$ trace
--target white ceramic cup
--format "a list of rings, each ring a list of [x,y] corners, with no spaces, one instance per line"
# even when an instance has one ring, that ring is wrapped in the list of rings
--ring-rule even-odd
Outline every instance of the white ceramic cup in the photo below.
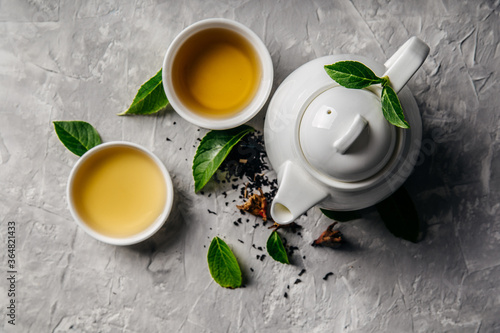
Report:
[[[81,228],[88,234],[98,240],[113,245],[131,245],[145,240],[154,234],[163,226],[169,215],[172,209],[173,204],[174,192],[173,185],[169,173],[164,165],[157,156],[142,146],[133,143],[122,141],[116,141],[101,144],[91,149],[82,156],[75,164],[70,174],[67,186],[67,196],[69,209],[74,219]],[[82,166],[93,155],[104,150],[110,150],[117,147],[128,147],[138,150],[154,162],[161,172],[166,189],[166,198],[162,212],[149,226],[136,234],[124,237],[114,237],[102,234],[90,227],[78,213],[76,207],[73,196],[75,179]]]
[[[232,128],[236,127],[248,121],[256,115],[264,105],[268,98],[272,87],[273,79],[273,67],[270,55],[266,47],[262,41],[252,30],[240,23],[228,19],[216,18],[199,21],[184,29],[174,40],[170,45],[166,53],[163,64],[162,77],[164,90],[169,101],[172,106],[177,113],[186,120],[198,126],[210,129],[218,130]],[[198,113],[181,101],[173,87],[172,68],[176,57],[181,46],[191,37],[203,31],[215,28],[220,28],[229,30],[236,33],[248,41],[250,45],[254,48],[261,70],[261,76],[256,93],[250,103],[240,111],[230,116],[218,118],[204,116]]]

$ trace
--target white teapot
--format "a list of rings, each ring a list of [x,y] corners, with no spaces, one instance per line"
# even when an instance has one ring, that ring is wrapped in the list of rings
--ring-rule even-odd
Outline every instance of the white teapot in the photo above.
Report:
[[[429,52],[429,47],[418,38],[412,37],[383,65],[363,56],[351,55],[334,55],[322,57],[305,64],[289,75],[276,91],[268,107],[264,130],[266,149],[270,162],[278,174],[278,191],[271,205],[271,215],[278,224],[290,223],[315,205],[331,210],[342,211],[362,209],[376,204],[398,189],[411,173],[419,155],[422,131],[421,119],[418,107],[409,89],[404,86],[423,63]],[[388,76],[392,86],[398,94],[406,119],[410,125],[410,129],[401,129],[390,124],[383,116],[381,101],[381,87],[377,85],[361,89],[348,89],[337,84],[324,70],[324,65],[347,60],[359,61],[368,67],[379,77]]]

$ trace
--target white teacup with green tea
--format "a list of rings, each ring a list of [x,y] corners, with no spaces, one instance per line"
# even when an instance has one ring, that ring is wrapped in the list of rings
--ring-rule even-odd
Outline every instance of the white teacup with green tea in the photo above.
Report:
[[[273,77],[273,66],[268,50],[256,34],[244,25],[228,19],[207,19],[196,23],[183,30],[172,42],[165,56],[162,75],[164,89],[170,103],[179,115],[193,124],[210,129],[225,129],[235,127],[246,122],[258,113],[265,103],[271,90]]]
[[[67,194],[70,211],[76,221],[88,234],[101,241],[116,245],[129,245],[145,240],[161,228],[170,213],[173,203],[173,186],[169,173],[163,164],[156,156],[146,149],[136,144],[122,141],[101,144],[91,149],[80,158],[72,169],[67,188]]]

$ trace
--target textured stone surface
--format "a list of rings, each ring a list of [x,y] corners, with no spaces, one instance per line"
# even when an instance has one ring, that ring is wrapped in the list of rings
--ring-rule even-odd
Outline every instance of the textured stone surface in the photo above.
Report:
[[[243,1],[68,1],[18,0],[0,2],[0,282],[0,331],[37,332],[333,332],[491,332],[500,331],[500,121],[499,113],[500,23],[499,1]],[[420,37],[432,47],[428,60],[409,83],[423,115],[424,147],[421,160],[406,185],[426,226],[425,238],[416,245],[391,236],[375,212],[340,227],[351,245],[339,250],[313,248],[309,245],[331,222],[315,208],[298,221],[304,227],[300,236],[283,232],[289,243],[299,248],[292,257],[293,265],[281,265],[268,257],[258,261],[259,250],[251,245],[264,246],[270,230],[261,226],[253,229],[256,218],[237,227],[232,223],[241,214],[223,202],[240,198],[230,186],[210,184],[204,195],[194,195],[190,167],[199,137],[207,133],[184,121],[171,108],[149,117],[119,117],[114,115],[127,108],[139,86],[161,67],[164,53],[176,34],[193,22],[210,17],[232,18],[250,27],[263,39],[273,58],[276,86],[299,65],[322,55],[357,52],[382,62],[413,34]],[[60,144],[50,123],[55,120],[83,120],[94,124],[104,141],[129,140],[145,146],[157,154],[173,175],[176,193],[175,208],[165,227],[149,241],[130,247],[113,247],[90,238],[73,222],[66,205],[65,188],[70,169],[77,159]],[[225,290],[212,281],[207,268],[206,253],[211,237],[222,236],[233,249],[242,267],[246,289]],[[15,328],[7,323],[7,221],[17,222],[17,318]],[[265,110],[251,124],[262,129]],[[294,284],[303,268],[302,283]],[[326,272],[335,273],[325,281]]]

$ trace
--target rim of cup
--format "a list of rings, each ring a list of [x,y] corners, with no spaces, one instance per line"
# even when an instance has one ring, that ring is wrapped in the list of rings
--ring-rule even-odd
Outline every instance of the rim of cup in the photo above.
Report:
[[[112,141],[95,146],[80,157],[71,170],[67,185],[66,192],[69,209],[72,216],[76,223],[80,227],[89,235],[102,242],[114,245],[130,245],[138,243],[147,239],[157,232],[165,223],[172,209],[173,205],[174,193],[172,181],[169,173],[165,166],[157,156],[147,149],[140,145],[125,141]],[[159,168],[165,182],[166,190],[166,201],[162,212],[158,218],[145,229],[134,235],[123,237],[112,237],[98,232],[87,225],[77,212],[73,200],[73,185],[76,175],[82,166],[91,156],[100,151],[107,149],[111,149],[114,147],[129,147],[140,151],[150,158]]]
[[[191,123],[204,128],[218,130],[233,128],[245,123],[254,117],[262,108],[266,102],[270,94],[272,87],[274,71],[271,57],[267,48],[260,38],[250,29],[246,26],[238,22],[229,19],[219,18],[212,18],[199,21],[187,27],[178,34],[170,45],[167,51],[163,62],[162,73],[162,79],[163,85],[167,98],[174,109],[181,117]],[[212,28],[222,28],[230,30],[237,33],[245,38],[252,46],[255,50],[260,63],[262,67],[262,75],[259,86],[252,101],[241,111],[231,116],[222,118],[211,118],[202,116],[189,110],[177,97],[173,89],[171,70],[175,57],[179,49],[189,38],[197,33]]]

